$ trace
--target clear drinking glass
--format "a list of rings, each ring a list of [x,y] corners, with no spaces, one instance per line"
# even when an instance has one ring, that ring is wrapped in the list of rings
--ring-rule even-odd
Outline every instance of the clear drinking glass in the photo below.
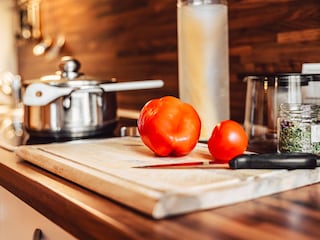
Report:
[[[196,109],[200,116],[202,124],[200,140],[208,140],[211,135],[213,127],[220,121],[230,118],[229,93],[229,65],[228,42],[228,32],[227,1],[223,0],[178,0],[177,6],[178,24],[178,45],[179,79],[179,95],[181,100],[190,104]]]
[[[306,91],[309,87],[309,82],[312,76],[308,75],[303,75],[299,73],[278,73],[274,74],[265,74],[249,76],[245,78],[247,85],[245,110],[244,127],[249,138],[249,143],[248,150],[258,152],[273,152],[277,150],[277,119],[279,116],[279,108],[282,103],[290,103],[299,104],[305,102],[306,95]]]

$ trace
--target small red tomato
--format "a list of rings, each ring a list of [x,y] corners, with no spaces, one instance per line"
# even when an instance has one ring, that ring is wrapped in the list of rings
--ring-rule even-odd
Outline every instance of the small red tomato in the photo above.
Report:
[[[208,141],[208,145],[209,151],[213,157],[216,161],[226,163],[236,156],[241,154],[247,149],[248,143],[248,139],[247,135],[242,126],[238,123],[234,121],[230,120],[225,120],[216,125],[213,131],[211,136]]]
[[[196,111],[191,105],[182,102],[177,98],[170,96],[166,96],[161,98],[151,100],[145,104],[143,108],[141,109],[137,124],[140,136],[145,145],[149,147],[157,156],[180,156],[187,155],[194,148],[198,141],[200,134],[201,124],[200,119]]]

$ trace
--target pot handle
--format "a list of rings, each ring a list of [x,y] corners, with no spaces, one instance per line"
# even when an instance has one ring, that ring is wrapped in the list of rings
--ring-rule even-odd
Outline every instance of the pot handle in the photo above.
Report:
[[[24,104],[30,106],[44,106],[62,96],[70,95],[76,89],[69,87],[57,87],[42,83],[34,83],[27,86],[26,90],[24,94],[23,101]],[[116,83],[112,83],[100,84],[99,86],[106,92],[126,91],[131,90],[138,90],[156,88],[161,88],[165,83],[161,80],[145,80],[141,81],[121,82]]]
[[[39,83],[35,83],[28,85],[24,94],[23,101],[24,104],[30,106],[42,106],[46,105],[52,101],[62,96],[69,95],[73,90],[74,92],[74,88],[69,88],[63,87],[63,88],[47,85],[49,84]]]
[[[163,87],[164,83],[163,80],[145,80],[141,81],[134,81],[126,82],[108,83],[98,85],[102,88],[103,88],[104,92],[111,92],[122,91],[135,90],[150,89],[155,88],[159,88]]]

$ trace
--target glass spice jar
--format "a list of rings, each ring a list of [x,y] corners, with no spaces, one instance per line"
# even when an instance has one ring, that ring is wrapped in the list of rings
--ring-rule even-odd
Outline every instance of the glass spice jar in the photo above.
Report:
[[[319,105],[309,104],[284,103],[280,105],[280,110],[279,114],[277,132],[278,130],[278,152],[307,152],[311,153],[320,154],[320,126],[318,117],[319,109]]]

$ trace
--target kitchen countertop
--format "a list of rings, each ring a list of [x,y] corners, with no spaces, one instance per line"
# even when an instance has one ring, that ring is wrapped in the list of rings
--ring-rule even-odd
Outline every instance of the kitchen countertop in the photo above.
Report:
[[[149,217],[128,208],[61,178],[27,162],[20,159],[13,153],[0,148],[0,184],[15,195],[52,221],[79,239],[286,239],[319,239],[320,235],[319,229],[320,215],[320,183],[241,203],[209,210],[170,218],[162,220],[154,220]]]

